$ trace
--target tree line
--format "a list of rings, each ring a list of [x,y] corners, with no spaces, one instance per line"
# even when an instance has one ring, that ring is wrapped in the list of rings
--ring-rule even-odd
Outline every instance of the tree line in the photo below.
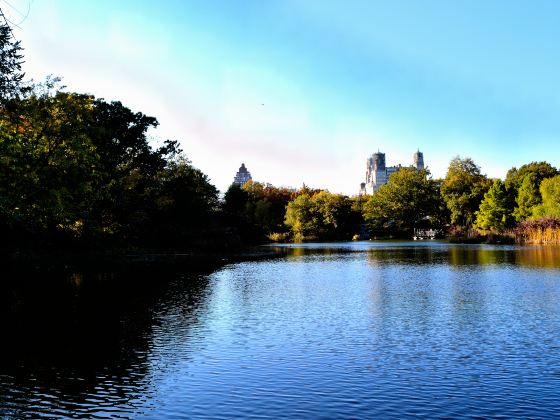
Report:
[[[433,179],[428,169],[418,170],[413,167],[404,167],[390,176],[387,184],[381,186],[373,195],[349,197],[322,190],[313,190],[305,186],[298,190],[281,189],[251,181],[242,187],[234,185],[225,194],[225,207],[232,218],[230,222],[275,240],[344,240],[361,237],[411,237],[413,228],[441,228],[452,236],[463,238],[475,236],[494,235],[527,236],[528,229],[552,229],[560,224],[560,172],[548,162],[534,162],[509,169],[504,180],[487,178],[471,158],[455,157],[450,163],[444,179]]]
[[[331,193],[325,190],[312,189],[304,185],[301,189],[280,188],[267,184],[249,181],[242,187],[235,184],[231,185],[224,197],[223,208],[228,218],[228,223],[232,226],[236,226],[245,238],[263,241],[267,238],[274,241],[346,240],[352,238],[360,229],[363,219],[361,212],[361,197],[355,197],[351,198],[340,194]]]
[[[514,229],[526,237],[538,228],[551,234],[560,224],[560,176],[558,170],[546,162],[534,162],[509,170],[504,180],[487,178],[470,158],[454,158],[444,179],[433,179],[429,171],[403,167],[371,196],[347,196],[305,186],[297,190],[252,181],[243,186],[232,185],[222,198],[206,175],[193,166],[174,139],[155,144],[147,133],[159,124],[155,118],[130,109],[118,101],[109,101],[86,94],[67,92],[56,77],[41,83],[24,82],[22,47],[13,38],[8,26],[0,24],[0,232],[3,250],[55,246],[76,249],[225,249],[268,240],[344,240],[361,237],[395,235],[408,236],[414,227],[444,227],[459,236],[472,231],[502,233]]]
[[[504,180],[487,178],[471,158],[456,157],[451,161],[444,179],[432,179],[428,170],[417,171],[413,168],[405,168],[391,176],[388,183],[382,186],[368,200],[364,207],[364,219],[372,225],[387,227],[392,224],[403,229],[410,229],[416,227],[447,227],[449,233],[460,236],[479,235],[501,235],[507,232],[513,235],[522,232],[529,226],[536,230],[542,226],[550,227],[553,220],[560,218],[560,171],[547,162],[533,162],[523,165],[519,168],[513,167],[507,173]]]
[[[167,140],[155,148],[147,132],[159,124],[155,118],[133,111],[118,101],[109,101],[86,94],[66,92],[57,78],[49,78],[43,83],[25,82],[22,70],[23,57],[21,45],[14,40],[8,26],[4,25],[0,27],[0,232],[3,249],[40,248],[54,246],[72,248],[166,248],[224,244],[224,234],[217,216],[219,204],[217,188],[210,184],[207,176],[193,166],[180,149],[177,141]]]

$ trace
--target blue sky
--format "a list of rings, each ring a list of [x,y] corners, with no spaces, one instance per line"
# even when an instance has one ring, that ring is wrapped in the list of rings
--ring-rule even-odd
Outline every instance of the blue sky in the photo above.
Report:
[[[443,177],[450,159],[457,155],[472,157],[490,177],[503,177],[509,168],[540,159],[560,166],[560,27],[556,22],[560,12],[560,3],[508,1],[330,1],[324,0],[272,1],[55,1],[42,0],[31,3],[29,17],[14,31],[25,47],[27,75],[41,81],[47,74],[61,75],[70,90],[91,93],[109,100],[118,99],[131,108],[157,117],[161,124],[153,133],[154,142],[166,138],[179,139],[186,154],[222,190],[226,190],[242,161],[247,165],[255,180],[296,187],[305,184],[354,195],[364,178],[366,157],[379,149],[387,153],[387,164],[410,164],[417,148],[424,152],[425,160],[435,177]],[[15,23],[22,19],[18,12],[2,0],[0,6]],[[30,2],[13,0],[8,3],[25,14]]]

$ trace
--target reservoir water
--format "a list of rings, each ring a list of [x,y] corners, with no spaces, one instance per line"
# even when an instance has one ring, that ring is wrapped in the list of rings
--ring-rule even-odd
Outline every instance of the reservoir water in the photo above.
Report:
[[[211,272],[195,273],[182,270],[125,270],[110,272],[36,271],[2,274],[1,286],[0,417],[5,418],[388,418],[424,417],[435,418],[560,418],[560,248],[477,245],[456,245],[440,242],[359,242],[355,243],[289,245],[279,246],[285,256],[269,260],[229,264]]]

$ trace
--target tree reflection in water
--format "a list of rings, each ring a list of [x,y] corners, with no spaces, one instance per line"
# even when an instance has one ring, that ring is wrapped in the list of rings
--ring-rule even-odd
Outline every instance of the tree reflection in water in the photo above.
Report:
[[[180,295],[181,324],[186,330],[199,320],[192,313],[204,305],[206,276],[168,271],[142,269],[96,273],[92,272],[36,271],[3,273],[1,286],[0,325],[3,336],[0,351],[0,386],[8,392],[0,393],[0,416],[19,417],[21,407],[26,407],[25,414],[40,417],[49,413],[66,413],[100,404],[95,410],[115,416],[121,409],[128,413],[136,407],[146,406],[151,393],[149,352],[153,349],[153,333],[163,312],[175,310],[171,301]],[[40,400],[42,405],[33,411],[34,403]]]

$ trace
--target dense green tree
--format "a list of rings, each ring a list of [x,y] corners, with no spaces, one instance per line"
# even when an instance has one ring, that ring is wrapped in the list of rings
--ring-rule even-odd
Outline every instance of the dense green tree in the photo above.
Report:
[[[543,179],[554,177],[559,174],[557,169],[547,162],[542,161],[540,162],[533,162],[523,165],[518,169],[515,167],[511,168],[507,173],[505,181],[505,185],[508,190],[514,190],[515,195],[528,174],[533,174],[535,177],[535,181],[539,186]]]
[[[53,95],[34,95],[22,100],[17,100],[17,107],[12,110],[5,110],[0,117],[0,151],[2,171],[0,173],[0,210],[11,224],[22,226],[31,231],[54,230],[59,229],[79,232],[82,228],[85,214],[90,210],[91,203],[89,199],[97,181],[97,169],[100,157],[95,153],[95,148],[87,134],[87,125],[90,120],[93,99],[87,95],[69,94],[60,92]]]
[[[480,209],[476,213],[476,222],[475,224],[478,229],[495,231],[499,232],[503,232],[505,228],[511,224],[511,208],[510,210],[508,195],[504,184],[501,180],[496,179],[488,191],[484,194],[484,198],[480,205]]]
[[[358,213],[352,210],[352,202],[348,197],[337,194],[333,194],[326,191],[319,191],[311,195],[304,193],[299,195],[293,200],[289,202],[286,210],[285,223],[290,228],[295,241],[319,239],[346,239],[351,238],[353,234],[359,232],[359,221],[361,221]]]
[[[441,194],[451,214],[451,223],[463,226],[471,226],[475,220],[475,214],[478,210],[485,193],[490,187],[492,183],[486,176],[481,174],[480,169],[471,158],[462,159],[456,156],[450,163],[446,176],[441,185]]]
[[[297,191],[286,188],[279,188],[269,184],[249,181],[241,187],[234,184],[226,192],[222,206],[228,224],[236,230],[243,240],[253,242],[261,241],[268,236],[274,233],[281,235],[287,233],[288,229],[284,222],[287,204],[290,200],[298,195]]]
[[[43,84],[23,85],[21,46],[13,40],[8,26],[0,25],[0,236],[3,240],[2,247],[17,246],[17,241],[52,243],[131,246],[163,246],[167,243],[183,247],[200,239],[203,233],[216,224],[217,191],[204,174],[194,167],[182,154],[176,141],[167,141],[159,148],[152,147],[146,132],[158,125],[156,118],[132,111],[119,102],[107,102],[89,95],[66,92],[59,87],[59,78],[48,78]]]
[[[202,173],[194,168],[181,154],[176,142],[168,141],[157,149],[151,148],[146,131],[158,125],[155,119],[130,110],[117,101],[109,103],[91,96],[59,91],[53,83],[47,82],[45,86],[37,86],[28,97],[12,99],[10,108],[3,108],[0,118],[0,224],[5,234],[13,231],[13,238],[28,235],[43,238],[84,238],[91,242],[110,239],[123,244],[140,244],[149,245],[159,241],[156,229],[163,229],[173,221],[177,228],[165,230],[179,244],[181,235],[192,236],[192,232],[204,225],[204,218],[213,212],[217,201],[217,192]]]
[[[310,196],[306,193],[305,193],[298,196],[293,200],[288,203],[285,216],[285,223],[291,230],[294,237],[294,240],[298,242],[310,237],[319,230],[319,221],[315,212],[314,206]]]
[[[542,200],[539,188],[539,182],[536,175],[533,173],[527,173],[524,178],[519,188],[516,199],[516,206],[513,213],[516,221],[520,222],[527,219],[532,215],[534,207],[540,204]]]
[[[223,209],[225,213],[235,218],[246,218],[245,214],[246,206],[249,200],[249,193],[239,185],[234,183],[230,185],[224,196]]]
[[[174,159],[170,160],[166,166],[156,177],[157,181],[156,187],[146,192],[146,197],[152,203],[150,207],[145,203],[144,208],[150,210],[145,226],[141,230],[142,234],[142,243],[151,244],[162,247],[186,248],[198,243],[213,226],[218,203],[218,191],[209,181],[207,176],[198,169],[192,166],[191,162],[180,155]]]
[[[540,187],[540,191],[542,198],[542,204],[535,206],[533,212],[533,218],[546,217],[551,217],[560,218],[560,175],[542,180]]]
[[[514,167],[509,170],[506,176],[505,184],[510,198],[510,203],[517,221],[525,220],[532,213],[530,207],[540,204],[542,200],[539,188],[541,182],[545,179],[553,177],[559,174],[558,170],[547,162],[543,161],[541,162],[533,162],[523,165],[518,169]],[[531,185],[526,184],[522,192],[521,188],[528,175],[531,175]]]
[[[321,236],[327,237],[331,236],[333,237],[346,234],[348,230],[351,219],[352,208],[352,204],[348,197],[338,194],[333,194],[326,191],[320,191],[312,196],[312,200],[314,204],[316,213],[319,214],[319,223],[323,231]]]
[[[6,106],[8,101],[17,97],[23,92],[28,89],[22,85],[24,74],[21,67],[23,63],[22,49],[19,41],[14,41],[10,27],[4,23],[0,25],[0,104]]]
[[[92,120],[88,127],[88,132],[100,161],[97,171],[99,182],[94,194],[94,201],[88,222],[93,229],[119,236],[128,241],[140,240],[140,234],[153,220],[158,209],[158,202],[154,197],[159,193],[166,176],[166,171],[175,169],[173,165],[169,166],[181,154],[176,142],[168,141],[162,146],[156,149],[151,147],[147,134],[149,129],[157,127],[157,119],[132,111],[119,102],[106,102],[100,98],[93,102]]]
[[[252,208],[250,211],[252,215],[254,223],[261,227],[265,233],[269,233],[274,231],[277,225],[274,218],[272,210],[272,204],[269,200],[261,199],[251,204]]]
[[[361,195],[355,196],[350,198],[352,205],[352,210],[361,214],[363,213],[364,207],[368,200],[368,196],[367,195],[363,195],[359,194]]]
[[[437,204],[435,206],[430,217],[433,226],[442,227],[450,223],[450,211],[447,206],[445,201],[442,196],[441,192],[441,188],[443,183],[443,179],[433,179],[433,187],[439,196],[435,199]]]
[[[429,171],[423,170],[419,171],[413,168],[404,168],[390,176],[388,183],[380,187],[369,199],[364,206],[364,219],[379,226],[389,222],[394,222],[398,228],[410,228],[416,226],[422,221],[428,223],[432,219],[435,224],[441,223],[442,215],[442,201],[439,191],[439,184],[430,178]]]
[[[247,215],[247,219],[251,221],[266,234],[273,232],[280,232],[285,230],[284,220],[287,203],[297,194],[293,190],[286,188],[279,188],[272,185],[249,181],[242,187],[249,195],[246,211]]]

